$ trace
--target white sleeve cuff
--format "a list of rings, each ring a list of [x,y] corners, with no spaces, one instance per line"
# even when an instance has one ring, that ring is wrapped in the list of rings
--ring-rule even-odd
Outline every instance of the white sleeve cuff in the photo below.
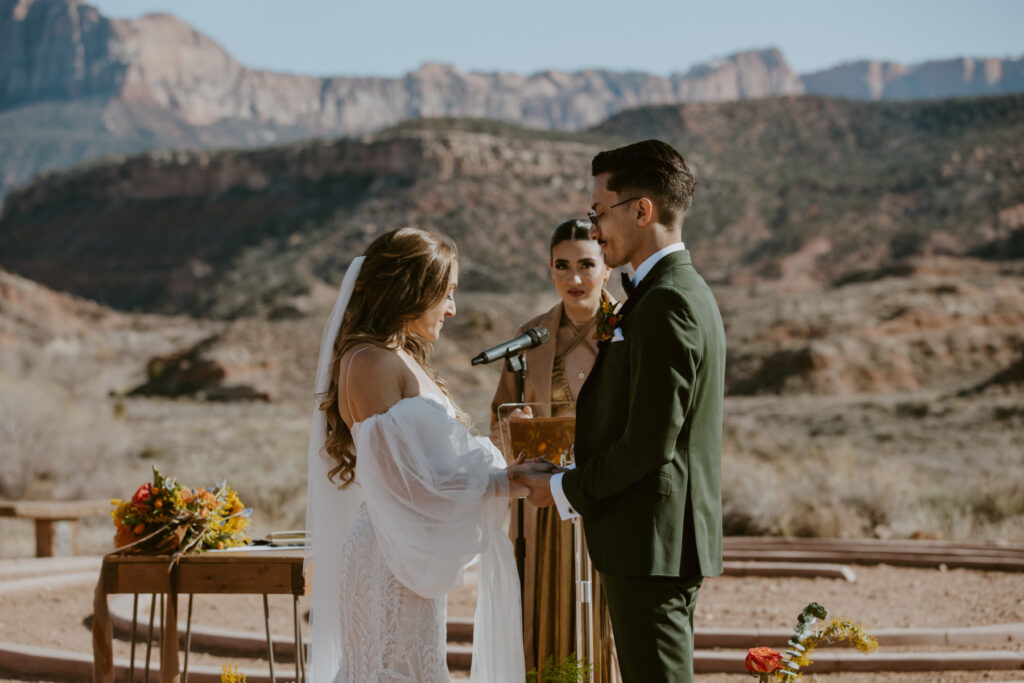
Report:
[[[572,507],[565,495],[562,488],[562,478],[565,472],[560,472],[550,477],[549,482],[550,489],[559,515],[562,520],[567,520],[575,518],[578,514]]]

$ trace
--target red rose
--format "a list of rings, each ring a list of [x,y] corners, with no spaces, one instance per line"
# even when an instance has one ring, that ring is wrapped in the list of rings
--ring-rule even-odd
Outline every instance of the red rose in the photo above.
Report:
[[[745,662],[745,666],[748,671],[752,673],[771,673],[781,668],[782,654],[768,647],[756,647],[748,650]]]
[[[152,495],[151,484],[147,483],[140,486],[132,498],[132,502],[137,505],[143,504],[149,501]]]

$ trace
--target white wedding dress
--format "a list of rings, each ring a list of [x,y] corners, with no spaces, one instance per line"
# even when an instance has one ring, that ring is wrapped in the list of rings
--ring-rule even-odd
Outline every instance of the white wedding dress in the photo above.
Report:
[[[342,683],[429,683],[449,681],[446,659],[446,592],[460,587],[463,569],[480,558],[479,585],[473,664],[474,681],[523,681],[517,575],[504,523],[508,513],[508,484],[503,457],[486,438],[471,436],[446,400],[425,395],[402,399],[387,411],[352,426],[356,457],[356,481],[366,497],[343,544],[340,578],[341,661],[335,681]]]
[[[449,400],[437,396],[404,397],[384,412],[352,425],[356,484],[340,491],[328,477],[331,465],[322,454],[328,428],[318,400],[312,411],[308,449],[307,534],[305,577],[311,581],[311,642],[305,668],[312,683],[380,683],[449,681],[446,663],[446,592],[460,588],[464,568],[477,562],[478,592],[474,629],[471,680],[477,683],[521,683],[525,679],[519,581],[512,547],[504,524],[509,510],[509,487],[503,459],[487,438],[473,436],[457,418]],[[347,270],[321,340],[314,394],[319,397],[329,390],[334,344],[365,257],[357,257]]]

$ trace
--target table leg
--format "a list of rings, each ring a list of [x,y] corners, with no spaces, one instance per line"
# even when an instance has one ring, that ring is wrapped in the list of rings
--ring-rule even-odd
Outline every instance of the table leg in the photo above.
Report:
[[[298,603],[299,599],[299,595],[293,595],[293,616],[295,636],[295,651],[296,683],[305,683],[304,660],[304,652],[300,624]]]
[[[174,570],[172,567],[172,577],[170,584],[169,592],[161,595],[162,630],[160,644],[161,644],[160,675],[159,680],[163,683],[179,683],[179,642],[177,630],[177,599],[178,595],[176,587],[177,580],[173,574]]]
[[[263,595],[263,601],[266,633],[268,649],[269,668],[271,683],[276,683],[276,679],[274,671],[274,656],[269,619],[269,609],[268,596],[265,592]]]
[[[129,683],[134,683],[135,663],[135,650],[137,634],[137,618],[139,594],[135,592],[133,599],[133,609],[130,648],[129,675]]]
[[[149,679],[151,656],[152,644],[154,632],[154,620],[157,601],[156,594],[151,594],[151,605],[146,655],[145,674],[144,683],[149,683]]]
[[[188,600],[187,616],[184,661],[183,670],[183,683],[188,683],[188,664],[190,648],[191,630],[191,622],[193,606],[193,600],[194,594],[190,593]]]

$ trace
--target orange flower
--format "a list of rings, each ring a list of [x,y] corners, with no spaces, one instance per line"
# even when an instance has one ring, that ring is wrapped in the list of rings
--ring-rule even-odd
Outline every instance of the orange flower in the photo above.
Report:
[[[133,533],[137,535],[141,535],[145,530],[145,524],[140,522],[140,523],[136,524],[133,530],[132,529]]]
[[[130,527],[123,525],[118,525],[114,541],[115,547],[119,548],[129,544],[135,540],[135,536]]]
[[[752,673],[761,673],[766,674],[771,673],[781,668],[782,654],[769,647],[756,647],[748,650],[745,662],[745,666],[748,671]]]
[[[180,492],[181,499],[183,503],[187,505],[193,501],[194,497],[192,490],[187,488],[183,488]]]

